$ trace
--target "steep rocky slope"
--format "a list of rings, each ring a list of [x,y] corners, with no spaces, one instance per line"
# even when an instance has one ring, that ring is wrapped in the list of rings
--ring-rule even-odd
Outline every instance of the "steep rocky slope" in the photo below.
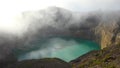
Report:
[[[95,33],[96,31],[96,36],[100,37],[95,39],[98,40],[99,40],[99,42],[101,46],[102,49],[113,44],[119,44],[120,40],[120,34],[119,36],[120,30],[120,24],[119,26],[120,22],[119,20],[117,21],[112,21],[108,23],[103,23],[98,26],[97,27]]]

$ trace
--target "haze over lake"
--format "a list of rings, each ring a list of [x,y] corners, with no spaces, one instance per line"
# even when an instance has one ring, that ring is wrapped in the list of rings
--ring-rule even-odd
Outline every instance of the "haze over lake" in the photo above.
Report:
[[[79,56],[83,56],[82,55],[87,53],[93,50],[99,50],[100,48],[100,46],[96,43],[90,40],[88,40],[72,37],[54,37],[50,38],[47,38],[43,40],[38,40],[33,43],[33,45],[37,45],[32,48],[25,50],[21,49],[23,50],[18,49],[20,50],[15,50],[16,57],[20,60],[36,59],[45,58],[59,58],[64,60],[67,61],[67,62],[79,57]]]

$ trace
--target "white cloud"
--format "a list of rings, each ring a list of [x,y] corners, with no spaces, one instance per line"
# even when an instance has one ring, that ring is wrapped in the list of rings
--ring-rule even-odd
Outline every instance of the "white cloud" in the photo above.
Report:
[[[80,11],[84,11],[97,10],[113,10],[120,9],[119,7],[120,5],[119,6],[120,2],[119,0],[71,0],[69,4],[70,7],[68,8],[72,7],[73,11],[75,8],[75,10]]]
[[[0,0],[0,8],[4,10],[7,10],[12,11],[10,10],[17,12],[19,12],[27,10],[36,10],[45,8],[49,6],[55,6],[62,7],[74,10],[75,9],[74,8],[78,8],[78,7],[83,8],[93,9],[95,8],[99,8],[103,9],[101,8],[105,9],[110,8],[114,9],[115,8],[119,8],[120,1],[118,0]],[[70,8],[73,7],[75,7],[73,8]]]
[[[120,9],[119,4],[120,4],[120,0],[0,0],[0,30],[7,31],[5,30],[14,32],[17,31],[18,31],[22,29],[21,24],[14,22],[14,24],[12,18],[17,14],[24,11],[34,10],[38,10],[46,8],[50,6],[55,6],[64,8],[75,11],[84,11],[99,10],[113,10]]]

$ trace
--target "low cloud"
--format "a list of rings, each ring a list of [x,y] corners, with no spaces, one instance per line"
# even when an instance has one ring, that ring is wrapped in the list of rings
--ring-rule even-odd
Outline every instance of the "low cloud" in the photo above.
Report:
[[[79,45],[79,43],[74,40],[70,39],[72,40],[67,40],[60,38],[50,38],[52,39],[48,39],[47,42],[46,42],[42,44],[40,42],[37,44],[41,45],[39,47],[39,49],[31,51],[25,54],[18,57],[19,60],[32,59],[36,59],[43,58],[47,57],[46,58],[50,57],[54,57],[56,56],[51,56],[58,51],[67,47],[74,46],[75,45]],[[70,53],[69,55],[71,55]]]
[[[17,31],[20,32],[20,36],[19,34],[15,35],[10,33],[1,32],[0,35],[0,60],[3,59],[10,54],[13,53],[13,50],[16,49],[26,50],[33,47],[33,46],[37,46],[33,43],[40,40],[37,39],[45,40],[44,39],[48,37],[59,36],[71,36],[72,34],[77,32],[81,29],[91,30],[89,29],[91,28],[95,28],[95,27],[100,24],[98,23],[102,23],[106,22],[107,23],[111,22],[111,24],[114,20],[114,22],[118,22],[120,15],[119,16],[118,12],[110,13],[109,12],[105,13],[100,13],[102,12],[87,14],[81,13],[77,13],[64,9],[56,7],[52,7],[45,10],[42,10],[33,12],[31,11],[22,13],[17,19],[19,20],[17,21],[23,24],[24,24],[28,25],[23,27],[26,28],[22,30],[24,31]],[[37,51],[37,53],[42,53],[38,51]]]

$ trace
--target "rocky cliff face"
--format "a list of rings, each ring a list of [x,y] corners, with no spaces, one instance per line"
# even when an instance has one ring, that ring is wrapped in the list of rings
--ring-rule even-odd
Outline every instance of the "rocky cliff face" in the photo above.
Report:
[[[98,34],[100,38],[96,38],[96,40],[100,40],[98,41],[100,44],[102,49],[113,44],[118,44],[119,41],[120,43],[119,38],[120,28],[119,24],[120,22],[118,21],[112,21],[114,22],[110,21],[112,22],[105,24],[107,23],[103,23],[99,25],[96,29],[96,37]]]

